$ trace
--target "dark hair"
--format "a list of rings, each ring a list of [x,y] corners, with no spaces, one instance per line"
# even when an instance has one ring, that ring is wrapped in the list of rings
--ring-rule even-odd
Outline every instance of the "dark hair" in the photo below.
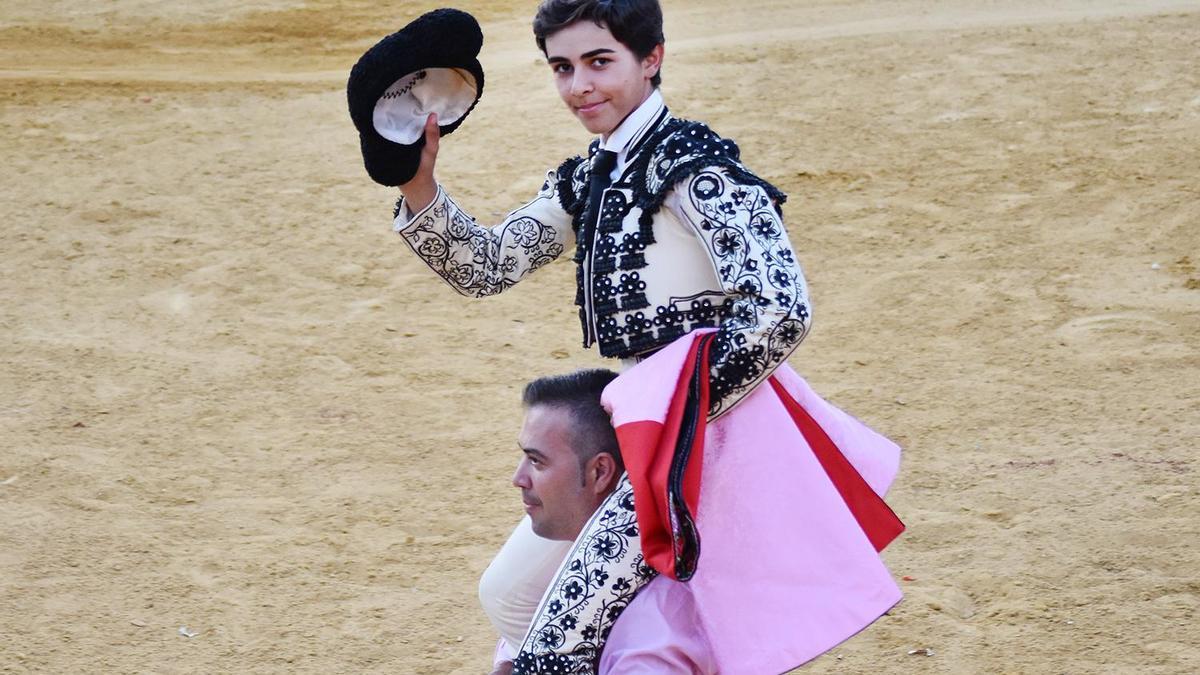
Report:
[[[614,429],[607,413],[601,405],[601,395],[605,387],[618,376],[615,372],[605,369],[587,369],[565,374],[541,377],[530,382],[525,386],[522,398],[523,405],[527,408],[538,406],[560,407],[569,411],[574,422],[573,443],[581,470],[588,460],[600,453],[608,453],[614,457],[619,473],[625,471]]]
[[[578,21],[589,20],[608,29],[616,39],[631,50],[637,57],[643,59],[651,53],[656,46],[664,43],[662,10],[658,0],[543,0],[539,6],[533,22],[533,31],[537,45],[542,52],[546,53],[546,38]],[[651,80],[653,86],[658,87],[661,83],[661,67]]]

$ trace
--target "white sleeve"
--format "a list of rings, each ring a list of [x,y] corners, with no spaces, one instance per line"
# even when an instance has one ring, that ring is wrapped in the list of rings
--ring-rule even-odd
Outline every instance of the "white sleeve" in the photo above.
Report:
[[[559,199],[557,172],[551,171],[538,195],[527,204],[509,213],[500,224],[490,228],[481,226],[454,202],[440,185],[435,198],[426,208],[412,215],[403,199],[397,205],[393,228],[428,266],[459,293],[472,297],[483,297],[500,293],[574,246],[574,235],[569,214],[562,207]]]
[[[806,282],[776,205],[762,186],[740,182],[722,167],[700,170],[675,187],[664,204],[696,234],[710,258],[723,290],[733,301],[732,312],[721,323],[710,352],[710,418],[723,414],[769,376],[794,351],[809,330],[811,316]]]

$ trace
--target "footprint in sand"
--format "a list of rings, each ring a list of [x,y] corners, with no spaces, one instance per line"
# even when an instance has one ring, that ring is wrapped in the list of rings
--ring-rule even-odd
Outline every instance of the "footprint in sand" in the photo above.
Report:
[[[1080,317],[1067,322],[1057,330],[1060,335],[1069,335],[1105,333],[1154,330],[1156,326],[1169,326],[1168,323],[1143,312],[1114,312]]]
[[[1169,356],[1186,351],[1188,347],[1177,339],[1173,325],[1169,322],[1144,312],[1114,312],[1085,316],[1070,320],[1056,329],[1055,334],[1062,345],[1081,348],[1081,352],[1090,349],[1100,356],[1117,351],[1133,351],[1143,354],[1153,352],[1159,356]]]

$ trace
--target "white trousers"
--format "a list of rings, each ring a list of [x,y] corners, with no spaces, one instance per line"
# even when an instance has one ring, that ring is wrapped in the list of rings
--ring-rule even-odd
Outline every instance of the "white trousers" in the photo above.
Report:
[[[502,638],[516,650],[521,646],[541,600],[561,564],[573,545],[573,541],[556,541],[543,538],[533,532],[530,517],[524,516],[481,577],[479,585],[479,598],[484,611]]]

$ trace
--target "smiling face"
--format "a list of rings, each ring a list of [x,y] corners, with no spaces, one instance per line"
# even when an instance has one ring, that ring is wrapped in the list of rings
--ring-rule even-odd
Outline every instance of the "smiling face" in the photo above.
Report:
[[[581,464],[576,448],[575,420],[568,408],[559,406],[533,405],[527,411],[518,442],[524,454],[512,479],[513,485],[521,490],[525,510],[531,518],[533,531],[544,538],[556,540],[573,540],[612,488],[614,474],[611,455],[600,453]]]
[[[585,20],[576,22],[548,36],[545,41],[545,51],[560,97],[588,131],[606,137],[651,94],[654,88],[651,79],[658,71],[662,61],[663,47],[659,44],[644,58],[640,58],[612,35],[606,27]]]

